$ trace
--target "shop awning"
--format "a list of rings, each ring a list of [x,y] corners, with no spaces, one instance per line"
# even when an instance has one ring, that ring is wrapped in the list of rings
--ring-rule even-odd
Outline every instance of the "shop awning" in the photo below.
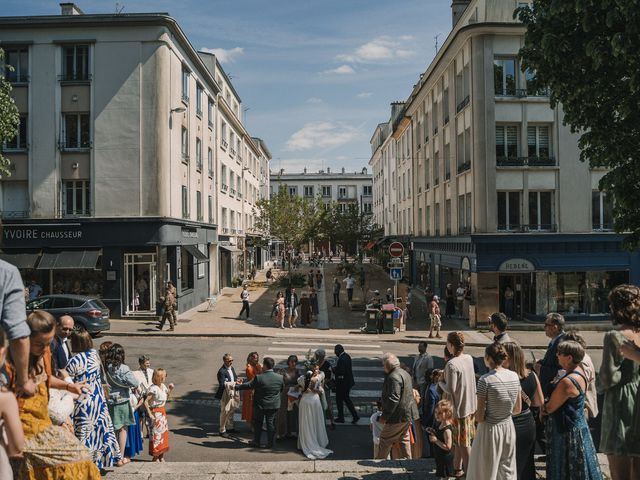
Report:
[[[39,253],[0,253],[0,259],[9,263],[20,269],[32,269],[34,268],[39,256]]]
[[[242,251],[235,246],[231,245],[219,245],[220,248],[228,251],[232,253],[238,253]]]
[[[69,269],[95,269],[101,250],[77,250],[73,251],[47,252],[43,253],[41,261],[38,265],[37,269],[42,270]]]
[[[195,245],[182,245],[182,249],[183,248],[193,256],[198,263],[207,262],[209,261],[209,258]]]

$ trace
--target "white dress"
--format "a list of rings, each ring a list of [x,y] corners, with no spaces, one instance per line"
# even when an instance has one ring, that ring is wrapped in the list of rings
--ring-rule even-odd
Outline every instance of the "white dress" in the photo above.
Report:
[[[325,448],[329,444],[326,428],[324,414],[319,394],[312,390],[311,387],[303,393],[299,401],[298,445],[298,448],[302,450],[305,456],[310,459],[323,459],[334,452]],[[321,372],[315,385],[316,389],[320,389],[325,375]],[[304,387],[305,377],[301,376],[298,380],[298,384]]]

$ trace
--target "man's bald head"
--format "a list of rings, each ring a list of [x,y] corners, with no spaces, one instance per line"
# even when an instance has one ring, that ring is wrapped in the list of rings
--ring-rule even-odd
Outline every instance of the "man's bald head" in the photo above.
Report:
[[[56,324],[56,336],[61,337],[59,338],[65,339],[69,337],[73,331],[74,325],[74,319],[69,315],[63,315],[58,318]]]

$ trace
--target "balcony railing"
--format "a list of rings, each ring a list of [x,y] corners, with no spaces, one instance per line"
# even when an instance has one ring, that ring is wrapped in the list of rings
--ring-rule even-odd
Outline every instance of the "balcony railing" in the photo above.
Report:
[[[208,176],[212,178],[213,178],[214,173],[212,169],[209,169],[208,172]]]
[[[529,232],[556,232],[557,230],[557,225],[553,224],[530,224],[526,227]]]
[[[468,94],[456,107],[456,113],[458,113],[464,109],[470,102],[470,98]]]
[[[438,132],[438,128],[437,126],[433,128],[433,135],[436,135]]]
[[[90,150],[93,145],[92,141],[86,141],[78,143],[79,142],[66,142],[64,139],[58,142],[59,151],[63,152],[68,151],[83,151]]]
[[[440,236],[440,230],[441,229],[437,228],[435,230],[435,236],[438,237]]]
[[[446,115],[443,120],[443,125],[447,125],[449,122],[449,115]]]
[[[439,178],[435,177],[437,178],[434,178],[434,186],[438,186],[439,184]]]
[[[450,172],[447,172],[445,175],[445,181],[449,181],[451,179],[451,175]]]
[[[91,74],[83,72],[69,72],[57,76],[60,82],[71,82],[86,83],[91,82],[92,78]]]
[[[27,84],[30,80],[30,76],[26,74],[21,74],[16,71],[5,71],[5,77],[7,81],[13,84]]]
[[[202,110],[198,108],[197,110],[196,108],[196,114],[198,117],[202,117],[203,112],[202,111]]]
[[[230,190],[230,195],[234,195],[236,194],[236,190],[232,188]]]
[[[18,211],[9,211],[5,210],[0,212],[0,218],[5,219],[27,218],[30,216],[30,210]]]
[[[535,156],[528,157],[496,157],[496,165],[500,167],[525,167],[529,166],[534,167],[539,167],[556,166],[556,159],[552,156],[547,157]]]
[[[452,232],[450,227],[447,227],[446,230],[446,235],[449,236],[451,235],[451,231]]]
[[[230,156],[234,157],[236,153],[235,149],[232,146],[229,151],[230,155]]]
[[[188,154],[184,153],[182,153],[182,162],[186,164],[188,164],[190,160],[190,158]]]
[[[225,151],[228,147],[228,142],[226,140],[222,139],[221,140],[221,146]]]
[[[542,232],[557,232],[557,225],[555,224],[498,224],[498,231],[512,232],[517,233]]]
[[[424,144],[426,145],[429,141],[429,136],[427,136],[429,135],[425,136]]]
[[[221,227],[223,228],[221,229],[223,234],[225,234],[229,233],[229,228],[225,227]]]
[[[203,171],[202,170],[202,161],[200,160],[196,162],[196,170],[199,172]]]
[[[613,229],[613,224],[611,223],[605,223],[601,224],[599,223],[597,224],[592,224],[592,229],[593,231],[602,232],[612,231]]]
[[[458,165],[457,169],[457,173],[460,174],[471,169],[471,163],[472,162],[468,161]]]
[[[221,187],[222,191],[226,192],[228,189],[228,185],[227,185],[223,183],[222,185],[221,183]]]
[[[460,226],[458,229],[459,234],[467,234],[471,233],[471,227],[469,226]]]
[[[58,208],[56,212],[57,218],[66,218],[85,217],[93,215],[93,211],[88,208],[71,209],[63,208]]]

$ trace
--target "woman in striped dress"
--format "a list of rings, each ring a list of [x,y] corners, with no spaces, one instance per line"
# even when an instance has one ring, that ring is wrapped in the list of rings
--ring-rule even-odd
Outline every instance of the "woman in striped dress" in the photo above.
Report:
[[[516,373],[503,367],[507,354],[503,345],[494,342],[485,349],[485,363],[491,370],[480,378],[477,388],[477,396],[478,404],[475,419],[479,423],[471,452],[466,480],[516,480],[517,476],[516,459],[516,434],[512,416],[521,412],[521,389],[519,377]]]

